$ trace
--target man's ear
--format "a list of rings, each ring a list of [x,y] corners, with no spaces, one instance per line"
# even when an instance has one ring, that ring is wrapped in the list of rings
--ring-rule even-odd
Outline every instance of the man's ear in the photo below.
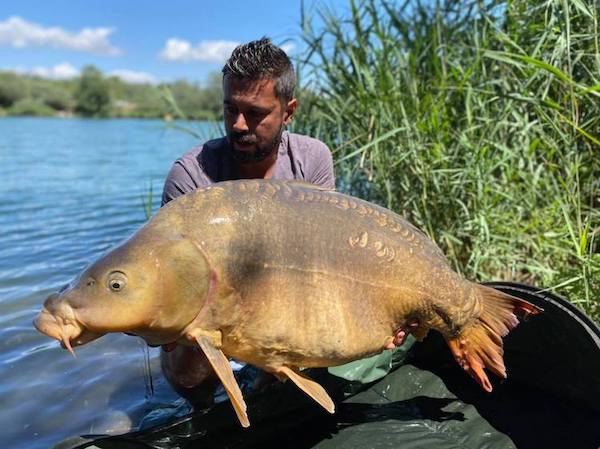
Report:
[[[298,102],[296,98],[294,98],[288,102],[287,103],[285,108],[284,121],[284,125],[289,125],[289,124],[292,120],[296,109],[298,105]]]

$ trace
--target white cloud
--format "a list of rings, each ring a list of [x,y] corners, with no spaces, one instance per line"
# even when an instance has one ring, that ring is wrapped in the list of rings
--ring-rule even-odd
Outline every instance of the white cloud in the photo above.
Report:
[[[14,16],[0,23],[0,45],[8,45],[18,48],[37,46],[46,46],[112,56],[122,55],[122,51],[109,42],[110,35],[114,32],[114,28],[84,28],[74,34],[58,27],[47,27],[27,21],[19,17]]]
[[[134,71],[126,69],[118,69],[110,72],[107,76],[115,76],[128,83],[141,84],[147,83],[148,84],[158,84],[159,80],[154,76],[146,72]]]
[[[68,79],[76,77],[80,75],[80,72],[75,67],[68,63],[62,63],[50,68],[40,67],[35,67],[31,72],[35,75],[46,78],[57,79]]]
[[[295,44],[291,43],[287,43],[280,46],[280,48],[288,55],[295,50]]]
[[[186,62],[193,61],[210,62],[221,63],[226,61],[235,47],[239,45],[239,42],[229,41],[202,41],[195,46],[187,41],[175,38],[171,38],[167,40],[164,49],[160,52],[160,57],[165,60],[170,61]]]
[[[80,71],[70,64],[65,62],[65,63],[58,64],[52,67],[37,66],[31,69],[26,68],[22,66],[19,66],[9,70],[19,74],[29,75],[33,75],[49,79],[70,79],[80,75]]]
[[[70,79],[80,76],[82,72],[69,63],[66,62],[50,67],[37,66],[33,68],[26,68],[22,66],[15,67],[9,70],[20,74],[37,76],[48,79]],[[151,84],[158,84],[160,81],[154,76],[146,72],[127,70],[129,69],[117,69],[108,73],[106,76],[115,76],[126,82],[140,84],[146,83]]]

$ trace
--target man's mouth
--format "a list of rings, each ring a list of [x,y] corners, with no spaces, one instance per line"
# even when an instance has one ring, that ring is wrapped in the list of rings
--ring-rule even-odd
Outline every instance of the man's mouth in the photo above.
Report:
[[[234,142],[234,146],[236,150],[245,151],[247,151],[255,148],[256,146],[255,142],[251,141],[241,141],[237,140],[235,141]]]

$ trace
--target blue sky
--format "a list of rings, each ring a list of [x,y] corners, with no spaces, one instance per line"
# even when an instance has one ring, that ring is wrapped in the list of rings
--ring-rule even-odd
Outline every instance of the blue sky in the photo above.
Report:
[[[220,0],[171,0],[162,2],[147,0],[69,0],[29,0],[5,1],[0,2],[0,70],[11,70],[54,78],[64,78],[76,76],[84,65],[92,63],[106,74],[114,74],[130,81],[144,81],[157,82],[184,79],[202,83],[208,74],[219,70],[235,44],[267,36],[293,56],[303,49],[299,37],[301,0],[232,1]],[[305,8],[312,12],[325,4],[339,12],[347,10],[348,0],[304,0]]]

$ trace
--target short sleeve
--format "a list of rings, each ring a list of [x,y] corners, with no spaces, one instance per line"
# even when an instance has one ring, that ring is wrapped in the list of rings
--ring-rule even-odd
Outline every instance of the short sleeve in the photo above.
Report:
[[[178,197],[194,190],[198,187],[190,174],[178,159],[173,165],[165,181],[163,190],[161,206]]]
[[[335,179],[332,154],[327,146],[323,143],[319,142],[313,163],[310,179],[307,180],[314,184],[335,190]]]

